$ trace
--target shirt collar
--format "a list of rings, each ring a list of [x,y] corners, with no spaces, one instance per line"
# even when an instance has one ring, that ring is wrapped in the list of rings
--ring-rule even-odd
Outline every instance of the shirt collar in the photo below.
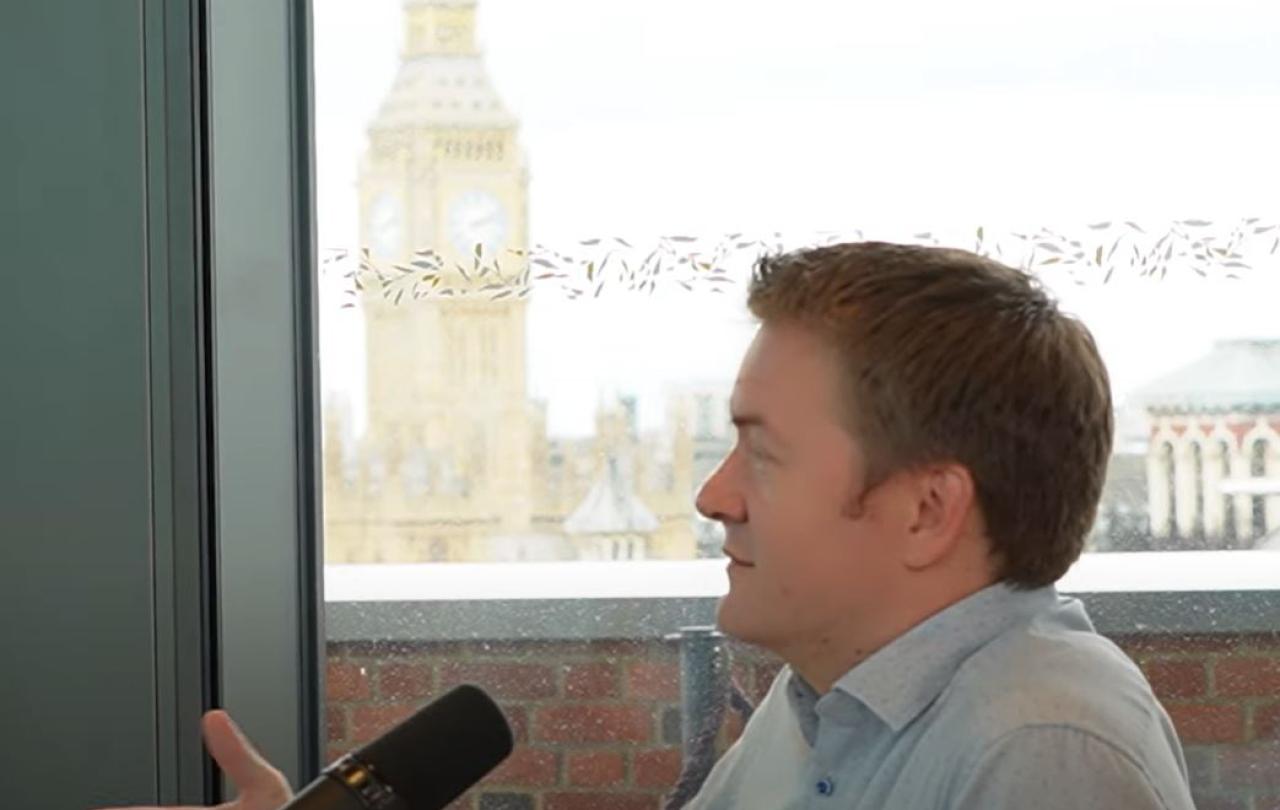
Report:
[[[1004,583],[997,583],[960,600],[915,626],[858,664],[835,683],[830,694],[820,697],[793,671],[788,691],[792,706],[799,714],[802,726],[813,732],[817,719],[812,713],[823,714],[835,694],[840,693],[856,699],[896,733],[922,712],[941,693],[965,659],[994,639],[1019,620],[1052,607],[1059,600],[1054,586],[1031,590],[1018,590]]]

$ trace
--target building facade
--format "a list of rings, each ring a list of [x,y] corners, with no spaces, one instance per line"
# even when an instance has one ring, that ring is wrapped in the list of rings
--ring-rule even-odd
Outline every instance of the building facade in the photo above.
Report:
[[[1139,393],[1148,414],[1150,433],[1146,462],[1150,533],[1161,548],[1269,548],[1280,539],[1280,340],[1238,340],[1218,343],[1208,355],[1151,384]]]

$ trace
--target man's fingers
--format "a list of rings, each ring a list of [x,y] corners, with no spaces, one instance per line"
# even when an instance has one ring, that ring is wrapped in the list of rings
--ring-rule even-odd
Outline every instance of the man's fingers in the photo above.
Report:
[[[287,783],[279,771],[262,757],[226,712],[219,710],[207,712],[203,719],[203,728],[206,745],[214,759],[243,796],[250,795],[257,797],[287,799],[290,793]]]

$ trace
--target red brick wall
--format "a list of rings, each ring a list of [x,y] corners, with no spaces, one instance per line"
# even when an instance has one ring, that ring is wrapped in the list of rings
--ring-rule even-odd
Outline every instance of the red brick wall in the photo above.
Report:
[[[1174,721],[1183,742],[1198,810],[1280,810],[1280,634],[1259,635],[1165,636],[1121,636],[1114,639],[1139,663]]]
[[[518,748],[511,758],[454,806],[462,810],[656,810],[680,773],[679,666],[675,645],[657,640],[584,642],[335,643],[329,646],[327,717],[331,759],[373,737],[435,696],[464,681],[482,686],[504,708],[515,730]],[[1123,636],[1115,639],[1144,669],[1182,736],[1199,810],[1280,810],[1280,634],[1241,636]],[[759,700],[779,665],[763,653],[733,645],[734,676],[754,700]],[[729,713],[720,746],[726,746],[741,726]]]

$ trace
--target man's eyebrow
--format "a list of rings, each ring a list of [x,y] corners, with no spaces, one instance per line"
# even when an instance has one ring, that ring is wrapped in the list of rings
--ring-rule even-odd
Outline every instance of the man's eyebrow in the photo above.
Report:
[[[737,413],[731,415],[732,424],[740,430],[749,427],[757,427],[772,435],[777,435],[762,415],[750,413]]]

